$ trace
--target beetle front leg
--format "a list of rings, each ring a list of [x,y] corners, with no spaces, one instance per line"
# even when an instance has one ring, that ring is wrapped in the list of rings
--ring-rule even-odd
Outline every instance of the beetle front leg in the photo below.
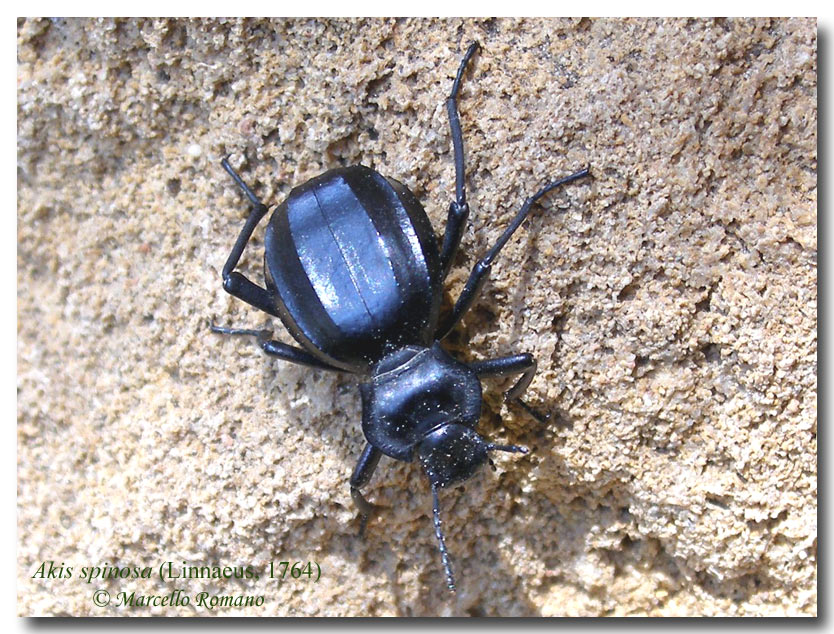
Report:
[[[445,279],[451,266],[455,254],[459,246],[469,213],[469,207],[466,201],[465,182],[465,169],[463,139],[457,101],[463,74],[470,59],[479,46],[477,42],[473,42],[469,47],[459,67],[450,95],[447,99],[446,106],[449,119],[454,154],[456,183],[456,200],[450,204],[447,222],[440,255],[441,271],[441,280]]]
[[[499,377],[522,373],[521,377],[510,389],[505,392],[505,402],[516,402],[521,406],[532,416],[541,423],[547,422],[550,418],[550,414],[541,412],[528,405],[521,397],[531,383],[537,368],[536,361],[530,353],[523,353],[506,357],[482,361],[470,364],[470,368],[475,372],[478,378]]]
[[[238,264],[244,250],[255,228],[267,212],[267,208],[247,185],[232,167],[225,157],[221,162],[222,167],[229,173],[253,205],[252,210],[244,225],[222,270],[223,284],[225,290],[232,295],[253,306],[273,316],[278,316],[274,306],[274,302],[269,292],[251,281],[242,274],[234,270]]]
[[[359,536],[364,535],[365,530],[369,516],[375,511],[375,506],[367,501],[359,489],[370,481],[382,455],[381,451],[368,443],[365,448],[358,462],[350,479],[350,489],[352,499],[360,514],[360,527]]]

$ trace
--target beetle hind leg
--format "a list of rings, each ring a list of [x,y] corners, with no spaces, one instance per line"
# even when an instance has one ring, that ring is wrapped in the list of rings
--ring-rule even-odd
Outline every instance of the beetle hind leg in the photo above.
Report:
[[[479,46],[477,42],[473,42],[469,47],[461,62],[449,96],[446,101],[446,107],[449,119],[454,155],[456,184],[455,189],[455,200],[450,204],[445,232],[442,244],[440,257],[441,269],[441,280],[446,278],[455,254],[459,246],[469,213],[469,207],[466,201],[465,182],[465,168],[463,138],[457,102],[463,75],[469,61]]]
[[[267,212],[267,208],[237,173],[225,157],[221,162],[222,167],[227,171],[252,204],[252,209],[231,251],[223,268],[222,273],[224,290],[235,297],[273,316],[278,316],[275,308],[273,299],[269,291],[257,285],[235,269],[255,229]]]

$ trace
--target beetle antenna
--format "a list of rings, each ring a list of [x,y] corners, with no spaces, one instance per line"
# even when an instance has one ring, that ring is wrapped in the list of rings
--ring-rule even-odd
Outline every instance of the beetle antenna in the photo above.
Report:
[[[487,451],[501,451],[526,454],[529,453],[529,449],[527,447],[516,445],[500,445],[489,443],[486,447]]]
[[[440,553],[446,576],[447,584],[448,589],[452,592],[456,592],[456,587],[450,559],[442,530],[439,509],[439,503],[438,488],[432,485],[433,505],[433,515],[435,530],[435,534],[438,540]]]

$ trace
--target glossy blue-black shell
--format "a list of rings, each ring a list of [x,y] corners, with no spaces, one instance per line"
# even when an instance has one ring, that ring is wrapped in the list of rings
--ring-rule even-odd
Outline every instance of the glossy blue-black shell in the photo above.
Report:
[[[432,226],[421,204],[405,186],[361,165],[331,170],[292,190],[287,199],[274,211],[265,234],[265,266],[267,286],[275,299],[276,311],[293,337],[307,350],[328,364],[361,374],[370,374],[372,366],[387,354],[406,345],[430,346],[434,339],[441,297],[439,252]]]
[[[404,348],[387,357],[378,365],[371,381],[360,384],[363,407],[363,432],[368,442],[386,455],[399,460],[411,461],[416,447],[434,430],[453,424],[474,428],[480,418],[482,398],[481,385],[475,372],[464,364],[457,361],[436,343],[430,348]]]

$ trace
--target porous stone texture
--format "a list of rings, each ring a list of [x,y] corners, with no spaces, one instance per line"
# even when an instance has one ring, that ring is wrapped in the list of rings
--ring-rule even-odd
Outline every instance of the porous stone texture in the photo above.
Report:
[[[814,20],[25,20],[18,21],[18,606],[21,615],[811,615],[816,613],[816,24]],[[492,440],[528,445],[530,455],[503,454],[463,487],[441,493],[444,527],[460,585],[456,595],[446,591],[432,525],[430,491],[417,465],[383,460],[366,493],[381,508],[362,540],[346,482],[363,447],[357,379],[283,363],[265,356],[251,339],[209,333],[208,323],[271,328],[290,343],[280,324],[223,292],[219,272],[248,212],[248,203],[218,163],[225,154],[264,200],[274,206],[295,186],[332,167],[362,163],[409,185],[441,233],[455,182],[445,100],[463,52],[472,39],[483,44],[464,79],[460,107],[466,147],[470,221],[447,285],[447,302],[455,298],[478,255],[491,245],[526,197],[547,181],[590,164],[593,177],[548,196],[502,252],[479,302],[447,341],[447,349],[468,362],[529,350],[539,363],[527,400],[557,414],[544,426],[501,399],[508,382],[486,380],[481,432]],[[251,566],[257,578],[159,578],[164,561],[175,566]],[[321,579],[270,579],[267,566],[285,561],[319,564]],[[152,578],[83,579],[83,566],[151,567]],[[119,592],[189,598],[189,605],[119,606]],[[264,598],[260,607],[199,605],[201,594]],[[246,253],[241,269],[261,282],[262,226]],[[64,566],[64,578],[33,578],[42,561]]]

